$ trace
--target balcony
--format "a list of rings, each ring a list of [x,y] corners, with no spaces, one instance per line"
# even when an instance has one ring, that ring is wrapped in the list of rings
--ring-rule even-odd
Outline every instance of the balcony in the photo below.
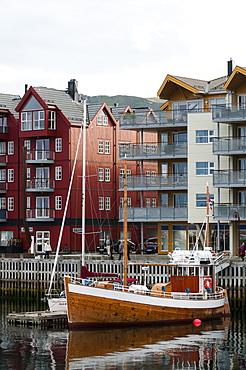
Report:
[[[54,151],[46,150],[28,150],[27,153],[27,157],[26,162],[30,164],[53,164],[55,159],[55,155]]]
[[[234,155],[245,154],[246,152],[246,137],[238,138],[233,138],[228,137],[224,138],[214,138],[213,140],[213,144],[212,151],[213,149],[213,154],[222,155]]]
[[[53,222],[55,219],[55,211],[54,209],[46,208],[37,208],[33,209],[27,209],[26,212],[26,220],[30,222]]]
[[[37,178],[33,179],[28,179],[27,182],[27,187],[26,191],[31,192],[54,192],[54,188],[55,184],[54,180],[51,180],[47,178]]]
[[[213,208],[213,218],[214,220],[223,221],[237,221],[237,214],[239,214],[240,218],[240,220],[246,220],[246,205],[230,204],[215,204]]]
[[[127,212],[128,216],[127,215],[128,222],[161,222],[161,221],[165,222],[170,221],[170,222],[175,221],[188,221],[188,210],[187,205],[183,207],[158,207],[152,208],[148,207],[144,208],[145,207],[140,207],[132,208],[134,207],[129,207]],[[120,207],[119,212],[119,222],[124,222],[124,209]]]
[[[217,122],[226,123],[230,123],[246,121],[246,106],[227,106],[227,107],[217,105],[219,106],[214,106],[212,109],[212,117],[213,121]]]
[[[7,164],[7,155],[5,154],[0,154],[0,167],[5,167]]]
[[[213,176],[213,186],[218,187],[245,187],[246,185],[246,170],[244,171],[236,171],[223,170],[219,171],[214,171]]]
[[[162,110],[154,111],[151,109],[142,109],[138,111],[137,110],[133,113],[126,113],[121,115],[119,125],[121,129],[131,129],[135,130],[144,129],[160,129],[172,127],[172,128],[177,127],[187,127],[187,116],[188,110],[178,111],[160,111]]]
[[[5,180],[4,182],[0,182],[0,194],[2,194],[6,193],[7,189],[7,184]]]
[[[0,209],[0,222],[7,222],[7,210],[5,209]]]
[[[150,191],[171,190],[175,189],[178,190],[187,190],[187,174],[174,174],[170,175],[162,174],[164,175],[150,176],[131,176],[127,178],[127,189],[130,191]],[[124,190],[124,178],[120,177],[119,182],[119,186],[120,186],[119,190]]]
[[[153,143],[145,144],[120,144],[119,149],[119,159],[138,160],[151,160],[181,158],[187,158],[187,142],[176,142],[178,143],[164,144]]]

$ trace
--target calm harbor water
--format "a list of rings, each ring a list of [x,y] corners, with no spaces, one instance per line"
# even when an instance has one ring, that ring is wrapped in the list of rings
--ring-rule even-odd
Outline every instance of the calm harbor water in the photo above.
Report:
[[[234,312],[231,318],[208,323],[203,323],[198,328],[193,325],[119,329],[109,330],[77,331],[70,331],[66,329],[44,329],[29,327],[17,327],[7,323],[6,316],[9,312],[24,312],[47,308],[45,304],[40,303],[39,308],[32,303],[24,302],[18,303],[8,300],[0,303],[0,369],[36,370],[57,369],[111,369],[191,369],[219,369],[223,370],[236,369],[246,369],[246,329],[245,312],[238,311]]]

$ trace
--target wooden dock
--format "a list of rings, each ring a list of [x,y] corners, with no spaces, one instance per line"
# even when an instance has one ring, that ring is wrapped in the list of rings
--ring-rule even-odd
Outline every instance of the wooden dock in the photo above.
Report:
[[[9,313],[7,316],[7,322],[10,324],[17,326],[33,326],[43,328],[47,327],[58,328],[66,328],[67,326],[67,314],[65,313],[45,311],[34,311],[36,312],[16,313]]]

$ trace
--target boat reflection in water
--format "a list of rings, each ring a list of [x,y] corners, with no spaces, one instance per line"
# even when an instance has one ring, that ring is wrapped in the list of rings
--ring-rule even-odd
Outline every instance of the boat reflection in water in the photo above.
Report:
[[[228,328],[230,323],[230,318],[225,318],[209,323],[202,323],[200,327],[195,327],[194,325],[153,327],[121,328],[122,329],[69,331],[69,335],[67,347],[66,365],[66,369],[81,369],[85,368],[96,369],[106,369],[112,366],[120,366],[124,365],[124,369],[128,368],[149,366],[155,368],[179,369],[187,366],[191,369],[204,368],[212,368],[218,362],[218,346],[224,343],[227,339]]]

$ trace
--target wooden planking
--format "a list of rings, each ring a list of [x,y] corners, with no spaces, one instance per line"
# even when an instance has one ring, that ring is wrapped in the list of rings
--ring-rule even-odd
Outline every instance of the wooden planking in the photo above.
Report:
[[[10,324],[18,326],[29,326],[52,327],[67,327],[67,317],[66,313],[61,313],[46,311],[35,311],[37,312],[17,313],[11,313],[7,315],[7,322]]]

